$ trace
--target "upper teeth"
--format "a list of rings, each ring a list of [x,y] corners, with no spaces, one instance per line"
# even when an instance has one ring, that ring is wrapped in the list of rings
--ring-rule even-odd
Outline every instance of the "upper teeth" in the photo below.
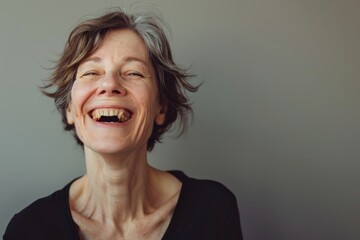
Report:
[[[129,119],[131,115],[131,113],[124,109],[106,108],[102,109],[96,109],[92,111],[92,117],[94,120],[98,120],[102,117],[100,116],[117,116],[118,118],[121,122],[125,121]]]

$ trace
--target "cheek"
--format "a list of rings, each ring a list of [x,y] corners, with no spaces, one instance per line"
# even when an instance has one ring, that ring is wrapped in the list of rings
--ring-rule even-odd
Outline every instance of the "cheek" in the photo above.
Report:
[[[139,92],[138,98],[142,105],[143,105],[146,112],[146,115],[149,117],[154,118],[157,112],[158,112],[159,106],[157,98],[157,91],[152,88],[150,89],[144,89],[143,91]]]
[[[90,97],[95,90],[95,89],[92,85],[88,84],[83,84],[77,81],[75,81],[71,93],[72,110],[74,111],[73,114],[78,117],[79,113],[80,115],[82,111],[86,102]]]

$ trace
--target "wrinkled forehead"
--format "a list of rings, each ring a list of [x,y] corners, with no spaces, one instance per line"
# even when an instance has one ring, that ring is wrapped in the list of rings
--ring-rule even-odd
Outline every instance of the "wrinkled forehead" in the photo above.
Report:
[[[80,62],[79,66],[80,66],[89,62],[93,62],[96,63],[104,61],[104,59],[111,60],[112,62],[119,63],[126,61],[127,62],[136,62],[145,66],[152,69],[154,68],[150,56],[148,49],[145,44],[144,40],[135,32],[129,29],[117,29],[109,31],[105,34],[102,37],[97,44],[93,48],[91,52]]]

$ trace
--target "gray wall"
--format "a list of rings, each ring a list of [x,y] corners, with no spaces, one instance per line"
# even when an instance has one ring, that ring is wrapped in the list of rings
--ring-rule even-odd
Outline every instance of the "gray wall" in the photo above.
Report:
[[[191,71],[197,75],[196,82],[205,82],[199,92],[191,96],[194,103],[195,119],[188,135],[176,140],[169,137],[149,156],[152,164],[163,169],[180,169],[195,177],[215,179],[224,183],[237,195],[245,240],[277,240],[360,239],[360,195],[359,190],[360,174],[360,83],[359,79],[360,59],[360,2],[356,0],[252,0],[202,1],[186,0],[178,1],[152,0],[145,5],[160,9],[173,31],[172,43],[176,61],[185,67],[191,65]],[[129,6],[129,2],[98,0],[2,0],[0,4],[0,108],[1,112],[0,129],[0,190],[0,232],[1,234],[12,215],[34,200],[59,188],[72,179],[84,173],[83,158],[80,148],[76,147],[70,135],[62,131],[60,120],[51,100],[41,96],[36,86],[51,73],[47,69],[61,50],[71,28],[82,17],[90,13],[97,13],[105,8],[124,5]]]

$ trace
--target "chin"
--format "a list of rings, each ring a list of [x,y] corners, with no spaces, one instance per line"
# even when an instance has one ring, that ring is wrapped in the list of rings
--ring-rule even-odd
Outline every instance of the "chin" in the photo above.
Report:
[[[93,142],[90,144],[86,145],[86,149],[87,148],[96,153],[102,155],[118,155],[129,154],[136,151],[141,151],[141,149],[145,149],[146,152],[146,146],[138,149],[138,145],[130,144],[127,142],[116,140],[107,140],[105,141],[99,141]]]
[[[92,145],[87,148],[89,148],[98,154],[102,154],[107,155],[112,154],[110,155],[123,153],[125,152],[128,152],[129,147],[118,145],[120,144],[92,144]]]

